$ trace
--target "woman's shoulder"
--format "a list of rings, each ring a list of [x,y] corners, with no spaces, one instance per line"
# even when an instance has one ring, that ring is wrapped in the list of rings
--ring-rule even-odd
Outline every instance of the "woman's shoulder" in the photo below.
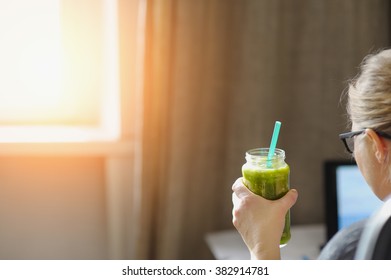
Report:
[[[355,253],[356,253],[357,245],[367,220],[366,219],[354,223],[348,227],[341,230],[335,234],[322,250],[318,258],[322,260],[349,260],[354,259]]]

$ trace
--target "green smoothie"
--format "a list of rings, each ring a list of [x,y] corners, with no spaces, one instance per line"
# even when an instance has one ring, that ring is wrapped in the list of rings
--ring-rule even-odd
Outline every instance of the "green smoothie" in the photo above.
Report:
[[[248,151],[246,155],[247,163],[243,165],[242,169],[243,179],[243,183],[254,193],[270,200],[275,200],[280,198],[286,194],[289,190],[290,186],[289,182],[290,168],[285,162],[285,152],[282,150],[276,149],[276,154],[272,161],[267,160],[267,148],[263,149],[256,149]],[[286,245],[290,239],[290,214],[288,210],[285,219],[285,226],[281,237],[280,244],[282,246]]]

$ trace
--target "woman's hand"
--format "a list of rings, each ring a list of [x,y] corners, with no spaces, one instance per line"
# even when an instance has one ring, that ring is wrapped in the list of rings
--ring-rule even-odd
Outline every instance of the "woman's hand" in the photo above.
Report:
[[[232,196],[233,206],[233,224],[241,235],[250,252],[252,259],[280,259],[280,239],[283,231],[285,220],[285,216],[287,212],[296,202],[298,194],[296,190],[292,189],[283,197],[277,200],[268,200],[251,192],[242,182],[242,178],[238,178],[235,182],[232,187],[233,192]]]

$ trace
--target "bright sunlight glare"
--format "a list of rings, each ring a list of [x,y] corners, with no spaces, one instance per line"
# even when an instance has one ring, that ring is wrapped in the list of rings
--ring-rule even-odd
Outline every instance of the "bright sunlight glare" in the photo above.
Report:
[[[32,1],[24,0],[2,1],[0,3],[0,37],[1,41],[0,52],[0,80],[0,120],[5,121],[14,121],[25,118],[42,118],[43,113],[50,119],[51,110],[59,106],[60,98],[62,94],[61,89],[61,66],[60,20],[59,1],[53,0],[38,0]]]
[[[79,1],[56,0],[0,0],[0,142],[35,142],[106,141],[117,140],[119,136],[119,94],[117,5],[115,0],[83,0],[81,5]]]

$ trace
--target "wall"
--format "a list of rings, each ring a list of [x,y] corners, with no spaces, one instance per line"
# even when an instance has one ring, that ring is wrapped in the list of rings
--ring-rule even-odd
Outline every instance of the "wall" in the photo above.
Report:
[[[1,157],[0,164],[0,176],[1,180],[0,197],[0,259],[105,259],[108,255],[106,203],[105,197],[104,162],[102,157],[96,157],[30,156],[10,157]]]

